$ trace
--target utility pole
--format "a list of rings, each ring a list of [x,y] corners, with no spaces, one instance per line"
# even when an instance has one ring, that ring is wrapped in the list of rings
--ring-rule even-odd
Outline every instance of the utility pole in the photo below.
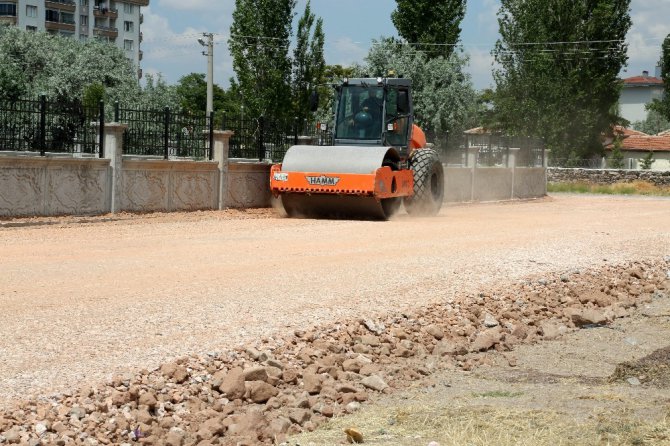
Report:
[[[212,33],[203,33],[203,36],[208,40],[206,41],[201,38],[198,39],[198,41],[202,46],[207,47],[207,51],[202,53],[203,55],[207,56],[208,60],[207,83],[207,99],[206,112],[208,116],[213,110],[213,58],[214,54],[213,48],[214,44],[213,40],[214,34]]]

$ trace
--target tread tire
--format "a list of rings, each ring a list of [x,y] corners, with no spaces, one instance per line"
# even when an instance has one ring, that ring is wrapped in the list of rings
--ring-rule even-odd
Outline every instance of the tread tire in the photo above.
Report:
[[[411,156],[409,160],[409,167],[413,171],[414,185],[414,196],[405,198],[404,202],[407,213],[413,216],[433,216],[438,213],[442,205],[444,198],[444,171],[443,166],[436,151],[432,149],[417,149]]]

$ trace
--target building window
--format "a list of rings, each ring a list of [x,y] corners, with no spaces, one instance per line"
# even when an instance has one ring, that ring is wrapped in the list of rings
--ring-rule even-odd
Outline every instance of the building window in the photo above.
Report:
[[[88,39],[88,35],[86,34],[80,34],[79,39],[81,41],[87,41]]]
[[[81,15],[80,18],[80,25],[83,26],[88,26],[88,16],[86,15]]]
[[[55,10],[47,9],[45,13],[45,17],[46,21],[51,22],[59,22],[59,11]]]
[[[133,40],[126,40],[128,39],[124,40],[124,50],[128,51],[132,51],[133,49]]]
[[[132,32],[134,27],[134,23],[131,21],[124,21],[124,30],[127,32]]]
[[[80,0],[80,4],[82,8],[84,8],[88,9],[89,3],[89,1],[87,0]]]
[[[0,16],[13,16],[15,17],[17,15],[16,10],[16,4],[14,3],[0,3]]]
[[[134,12],[134,5],[132,4],[124,3],[124,13],[127,14],[133,14]]]
[[[26,31],[35,32],[37,32],[37,27],[35,26],[26,26]]]
[[[37,6],[31,5],[26,5],[26,16],[34,18],[37,17]]]
[[[62,23],[74,25],[75,23],[74,14],[70,13],[62,12],[60,15],[60,22]]]

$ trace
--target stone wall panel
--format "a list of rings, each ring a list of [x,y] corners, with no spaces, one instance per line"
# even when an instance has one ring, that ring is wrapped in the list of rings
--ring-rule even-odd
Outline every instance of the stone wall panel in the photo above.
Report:
[[[172,188],[173,192],[171,210],[192,210],[215,209],[217,205],[217,176],[216,172],[174,172],[172,178]]]
[[[158,211],[165,212],[169,210],[169,202],[168,198],[169,184],[169,172],[157,170],[124,170],[122,177],[121,209],[126,211],[137,212],[147,212]]]
[[[61,166],[54,168],[47,168],[46,172],[47,176],[46,206],[48,215],[80,215],[101,214],[107,211],[107,191],[108,169],[92,169],[90,165],[81,165],[79,166]]]
[[[43,213],[43,183],[44,169],[38,168],[7,168],[0,165],[0,216],[6,217],[11,216],[31,216]]]
[[[637,181],[646,181],[659,186],[670,186],[670,171],[634,170],[594,169],[585,169],[577,168],[573,169],[565,168],[549,168],[547,171],[547,182],[554,183],[583,182],[605,185],[619,183],[627,183]]]

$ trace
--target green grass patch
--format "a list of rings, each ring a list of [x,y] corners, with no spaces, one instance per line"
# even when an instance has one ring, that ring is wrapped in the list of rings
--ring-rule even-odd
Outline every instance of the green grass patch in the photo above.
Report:
[[[523,395],[523,392],[498,391],[487,391],[489,392],[477,393],[473,393],[473,396],[477,398],[515,398]]]
[[[651,183],[643,181],[637,181],[629,183],[619,183],[608,185],[597,184],[582,182],[560,183],[548,183],[548,192],[579,193],[601,194],[610,195],[633,195],[656,196],[670,196],[670,187],[657,186]]]

